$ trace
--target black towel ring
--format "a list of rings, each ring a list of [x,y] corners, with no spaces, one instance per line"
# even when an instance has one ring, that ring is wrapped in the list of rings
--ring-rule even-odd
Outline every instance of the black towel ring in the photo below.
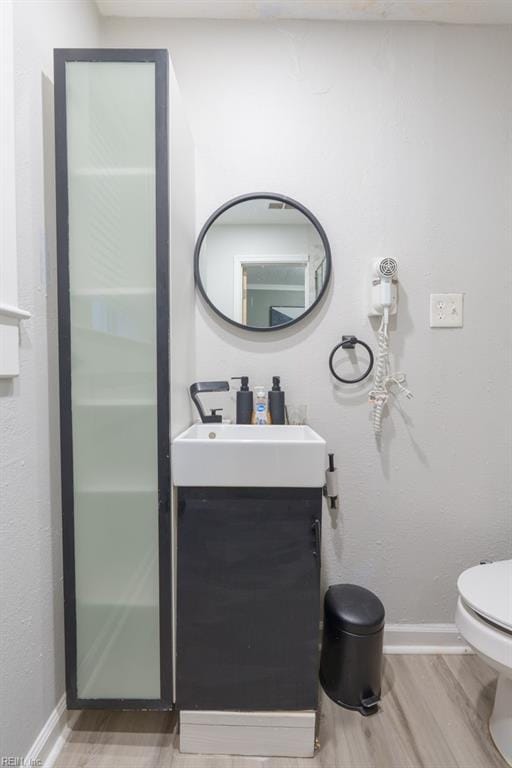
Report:
[[[354,384],[363,380],[371,373],[374,362],[374,355],[369,345],[352,335],[344,335],[341,342],[334,347],[329,357],[329,367],[332,375],[340,382],[350,384]],[[352,379],[345,379],[339,376],[335,371],[333,365],[334,356],[339,349],[354,349],[357,344],[359,344],[367,350],[369,357],[369,364],[367,369],[360,377]]]

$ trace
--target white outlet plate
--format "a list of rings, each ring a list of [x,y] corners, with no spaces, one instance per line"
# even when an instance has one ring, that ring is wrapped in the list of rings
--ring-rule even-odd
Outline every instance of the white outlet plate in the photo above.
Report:
[[[430,294],[430,327],[434,328],[437,327],[463,327],[463,293],[447,293],[445,294]]]

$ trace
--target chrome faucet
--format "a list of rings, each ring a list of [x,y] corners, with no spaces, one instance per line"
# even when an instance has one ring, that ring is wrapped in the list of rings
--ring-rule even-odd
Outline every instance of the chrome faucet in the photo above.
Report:
[[[198,397],[199,392],[200,393],[229,391],[230,385],[228,381],[211,381],[209,382],[199,382],[193,383],[190,387],[190,393],[192,400],[198,411],[202,422],[205,423],[222,423],[222,415],[216,413],[218,411],[222,411],[222,408],[211,409],[210,415],[205,413]]]

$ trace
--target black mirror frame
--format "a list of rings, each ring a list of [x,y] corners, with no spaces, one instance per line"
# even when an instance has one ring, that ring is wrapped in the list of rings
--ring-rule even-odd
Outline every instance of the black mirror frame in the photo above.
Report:
[[[229,200],[213,212],[201,229],[194,250],[194,271],[195,283],[202,297],[208,306],[220,317],[229,324],[241,329],[253,332],[267,332],[278,331],[292,326],[300,322],[316,308],[323,299],[330,281],[332,270],[332,261],[330,245],[324,229],[312,212],[295,200],[284,195],[273,193],[253,193],[242,195]],[[265,327],[258,327],[245,325],[234,320],[223,314],[212,302],[206,292],[200,276],[199,265],[200,252],[203,241],[211,225],[227,210],[240,203],[259,199],[268,199],[286,203],[302,213],[313,225],[319,234],[324,248],[326,261],[326,271],[324,283],[320,292],[313,303],[298,317],[280,325]]]

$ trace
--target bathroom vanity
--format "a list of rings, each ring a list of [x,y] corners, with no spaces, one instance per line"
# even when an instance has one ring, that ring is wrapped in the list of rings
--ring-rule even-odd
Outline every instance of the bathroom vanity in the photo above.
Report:
[[[185,487],[178,490],[178,551],[177,706],[186,709],[242,709],[247,710],[314,709],[316,705],[319,612],[320,528],[321,488],[209,488]]]
[[[317,693],[320,593],[320,544],[322,497],[325,463],[325,442],[309,427],[213,425],[205,424],[191,427],[173,442],[174,481],[177,486],[177,630],[176,703],[180,711],[180,747],[182,751],[307,756],[313,754]]]

